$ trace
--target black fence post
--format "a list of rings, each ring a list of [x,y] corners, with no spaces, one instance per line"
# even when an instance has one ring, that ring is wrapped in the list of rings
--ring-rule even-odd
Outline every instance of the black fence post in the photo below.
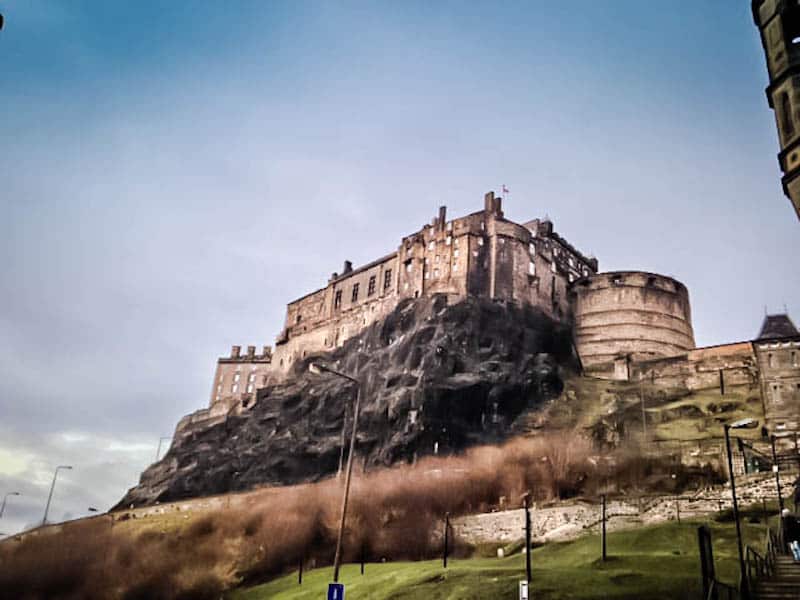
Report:
[[[449,540],[449,511],[445,516],[444,540],[443,557],[443,568],[447,568],[448,552],[449,548],[448,544]]]
[[[365,564],[366,556],[366,545],[364,541],[363,543],[362,541],[360,563],[361,561],[360,569],[361,575],[364,575]]]
[[[304,559],[303,561],[303,555],[301,555],[299,559],[298,572],[298,585],[302,585],[303,568]]]
[[[601,497],[601,557],[602,561],[606,561],[607,557],[606,529],[606,496],[604,493]]]
[[[530,506],[530,494],[525,494],[524,498],[525,514],[525,526],[526,540],[525,544],[526,554],[526,578],[529,590],[530,588],[532,577],[531,554],[531,529]]]

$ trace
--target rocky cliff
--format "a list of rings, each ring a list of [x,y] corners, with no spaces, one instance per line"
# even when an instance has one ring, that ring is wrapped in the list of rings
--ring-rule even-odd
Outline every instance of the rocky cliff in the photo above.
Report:
[[[337,471],[341,458],[343,424],[351,424],[355,384],[331,374],[315,375],[307,371],[310,361],[319,361],[360,380],[362,394],[355,464],[364,469],[413,460],[421,455],[454,453],[470,445],[497,442],[510,435],[512,423],[521,413],[560,393],[564,374],[577,368],[570,332],[536,310],[472,298],[449,306],[444,295],[429,299],[407,300],[392,313],[334,351],[307,357],[297,362],[287,382],[258,390],[256,403],[247,411],[214,424],[197,424],[179,433],[166,456],[143,472],[139,485],[131,489],[117,506],[137,505],[246,489],[262,484],[288,484],[318,480]]]

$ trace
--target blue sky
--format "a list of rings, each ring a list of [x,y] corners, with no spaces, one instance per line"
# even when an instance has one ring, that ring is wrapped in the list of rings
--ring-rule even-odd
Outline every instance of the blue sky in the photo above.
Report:
[[[483,193],[507,184],[506,215],[517,221],[548,215],[568,241],[599,258],[602,270],[643,269],[675,276],[690,288],[697,343],[706,345],[752,338],[767,307],[800,316],[800,278],[796,277],[800,227],[780,189],[774,121],[765,99],[766,68],[747,2],[658,3],[618,0],[561,3],[365,2],[61,2],[0,0],[7,26],[0,33],[0,181],[0,289],[0,488],[24,492],[0,523],[0,532],[40,520],[53,466],[69,460],[76,468],[60,477],[53,517],[83,514],[88,506],[109,507],[154,457],[159,436],[171,434],[179,417],[207,404],[215,358],[234,344],[270,344],[281,327],[285,302],[318,287],[347,259],[360,264],[393,250],[401,238],[429,220],[443,203],[454,216],[480,209]]]

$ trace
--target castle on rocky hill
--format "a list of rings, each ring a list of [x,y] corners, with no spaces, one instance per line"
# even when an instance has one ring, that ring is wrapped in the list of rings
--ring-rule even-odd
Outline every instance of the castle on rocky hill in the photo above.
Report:
[[[695,348],[688,289],[679,281],[661,274],[633,271],[598,273],[598,260],[582,253],[556,232],[551,221],[539,218],[519,224],[504,218],[501,198],[490,192],[485,195],[483,210],[447,221],[446,206],[423,228],[402,238],[396,251],[355,269],[347,260],[341,273],[333,273],[325,286],[287,304],[285,324],[273,349],[265,345],[259,354],[254,347],[233,346],[231,354],[218,360],[208,408],[191,416],[191,422],[214,420],[246,410],[255,402],[257,389],[285,380],[293,364],[311,354],[333,350],[394,310],[404,300],[445,294],[451,304],[470,296],[538,308],[554,320],[572,325],[576,352],[587,374],[610,379],[664,381],[679,380],[690,389],[759,380],[767,422],[797,430],[800,401],[800,335],[786,315],[768,316],[757,340],[702,348]]]

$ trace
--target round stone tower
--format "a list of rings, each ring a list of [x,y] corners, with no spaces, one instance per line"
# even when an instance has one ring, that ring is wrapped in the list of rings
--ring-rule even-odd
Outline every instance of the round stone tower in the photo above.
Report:
[[[610,363],[623,357],[635,361],[680,354],[695,347],[688,291],[683,284],[669,277],[646,272],[620,271],[599,274],[576,281],[571,288],[575,329],[576,347],[584,367]]]

